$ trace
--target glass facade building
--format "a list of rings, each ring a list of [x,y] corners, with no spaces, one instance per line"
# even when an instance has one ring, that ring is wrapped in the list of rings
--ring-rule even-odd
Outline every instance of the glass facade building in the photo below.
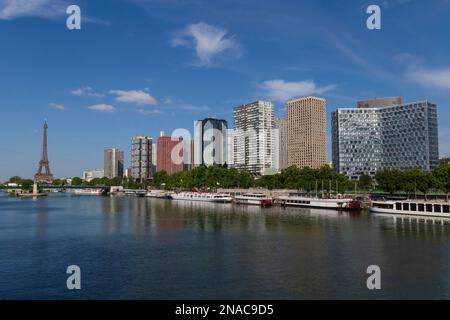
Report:
[[[427,101],[390,106],[355,108],[340,108],[332,113],[332,154],[333,170],[345,174],[352,179],[357,179],[363,174],[368,174],[372,176],[380,169],[419,169],[428,171],[434,168],[439,162],[438,143],[437,106]]]
[[[226,120],[211,118],[195,121],[194,146],[194,161],[195,165],[204,165],[209,166],[213,165],[220,166],[226,166],[228,161],[227,156],[227,134],[228,126]]]

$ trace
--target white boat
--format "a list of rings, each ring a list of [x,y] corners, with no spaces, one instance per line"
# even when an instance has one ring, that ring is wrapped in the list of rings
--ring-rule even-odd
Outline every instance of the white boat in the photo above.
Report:
[[[446,202],[427,202],[423,201],[403,200],[398,200],[394,201],[373,201],[369,211],[376,213],[400,214],[404,215],[417,216],[449,217],[450,217],[450,203]]]
[[[93,189],[90,188],[86,189],[75,189],[74,192],[75,195],[102,195],[103,191],[102,189],[96,189],[98,188]]]
[[[267,197],[265,194],[261,193],[245,193],[247,194],[235,195],[235,198],[234,196],[235,203],[240,204],[254,205],[265,206],[271,206],[272,204],[272,199],[271,197]]]
[[[361,208],[360,203],[357,201],[349,198],[345,199],[321,198],[314,197],[314,198],[309,197],[297,196],[290,195],[288,196],[282,196],[278,198],[278,203],[284,206],[293,206],[315,208],[331,209],[340,210],[357,210]]]
[[[183,192],[179,193],[176,193],[172,194],[172,199],[175,200],[201,201],[206,202],[213,202],[228,203],[232,201],[232,197],[231,196],[227,194],[213,193],[208,193],[188,192]]]
[[[150,190],[152,191],[148,191],[145,196],[151,198],[169,199],[172,197],[172,193],[171,192],[167,192],[159,190]]]

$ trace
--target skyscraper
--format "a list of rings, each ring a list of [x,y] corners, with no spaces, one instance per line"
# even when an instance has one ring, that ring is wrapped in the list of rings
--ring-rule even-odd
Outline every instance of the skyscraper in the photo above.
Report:
[[[295,165],[300,168],[304,167],[319,168],[326,164],[326,99],[310,96],[308,97],[292,100],[287,102],[288,123],[288,166]]]
[[[124,166],[124,152],[114,148],[110,149],[106,149],[104,152],[104,171],[105,177],[109,178],[110,179],[116,177],[121,177],[123,176]]]
[[[168,174],[172,174],[178,172],[183,171],[184,167],[183,151],[184,147],[182,138],[177,138],[173,137],[165,136],[164,137],[162,132],[161,135],[158,139],[157,144],[157,172],[164,171],[168,173]]]
[[[379,169],[412,169],[431,170],[439,163],[438,144],[437,106],[427,101],[402,104],[400,97],[393,102],[399,104],[393,105],[387,99],[377,99],[358,102],[358,108],[338,108],[332,115],[332,149],[333,169],[338,172],[343,173],[353,179],[357,179],[363,174],[374,175]]]
[[[153,143],[152,146],[152,174],[154,174],[157,170],[157,143]]]
[[[275,118],[274,123],[274,144],[273,142],[274,148],[274,166],[277,171],[284,169],[288,166],[288,133],[287,118]]]
[[[183,138],[183,170],[188,171],[194,168],[194,140],[186,138]]]
[[[145,136],[138,136],[132,137],[131,158],[131,178],[136,181],[141,181],[147,180],[151,178],[152,170],[152,138]]]
[[[261,175],[268,174],[273,168],[273,143],[272,139],[273,119],[273,112],[274,106],[272,102],[261,101],[257,101],[249,104],[239,106],[234,108],[234,132],[233,136],[234,140],[233,160],[233,166],[239,169],[246,170],[255,175]]]
[[[194,144],[194,161],[195,165],[204,165],[209,166],[214,165],[223,166],[227,164],[227,130],[228,128],[226,120],[207,118],[206,119],[195,121]]]

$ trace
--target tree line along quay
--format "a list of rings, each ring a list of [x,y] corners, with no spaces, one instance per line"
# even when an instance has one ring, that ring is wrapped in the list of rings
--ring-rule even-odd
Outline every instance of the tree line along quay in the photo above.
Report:
[[[253,187],[257,187],[269,189],[293,189],[311,193],[318,191],[328,193],[365,192],[382,192],[390,194],[420,195],[426,196],[433,193],[446,195],[447,202],[450,191],[450,164],[441,164],[429,172],[416,169],[412,170],[381,170],[377,172],[374,178],[364,174],[358,181],[349,180],[346,175],[334,172],[327,164],[318,169],[313,169],[308,167],[300,168],[293,166],[287,168],[276,174],[259,177],[254,177],[246,171],[241,171],[234,168],[228,168],[212,166],[208,167],[201,166],[189,171],[183,171],[168,175],[165,171],[156,172],[152,179],[141,182],[137,182],[127,178],[117,177],[111,179],[105,178],[96,178],[87,183],[78,177],[73,178],[70,187],[82,187],[122,186],[128,189],[150,189],[187,190],[194,189],[241,188],[245,189]],[[13,176],[8,182],[15,183],[28,190],[32,187],[33,181]],[[51,186],[56,187],[68,187],[66,180],[54,180]]]

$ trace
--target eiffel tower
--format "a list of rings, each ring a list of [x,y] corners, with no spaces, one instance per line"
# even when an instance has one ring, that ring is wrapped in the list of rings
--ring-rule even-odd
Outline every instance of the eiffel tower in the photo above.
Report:
[[[48,183],[52,183],[53,181],[53,176],[51,173],[48,159],[47,148],[47,130],[48,126],[46,121],[44,124],[42,152],[42,157],[39,163],[39,167],[37,172],[34,177],[35,182]]]

